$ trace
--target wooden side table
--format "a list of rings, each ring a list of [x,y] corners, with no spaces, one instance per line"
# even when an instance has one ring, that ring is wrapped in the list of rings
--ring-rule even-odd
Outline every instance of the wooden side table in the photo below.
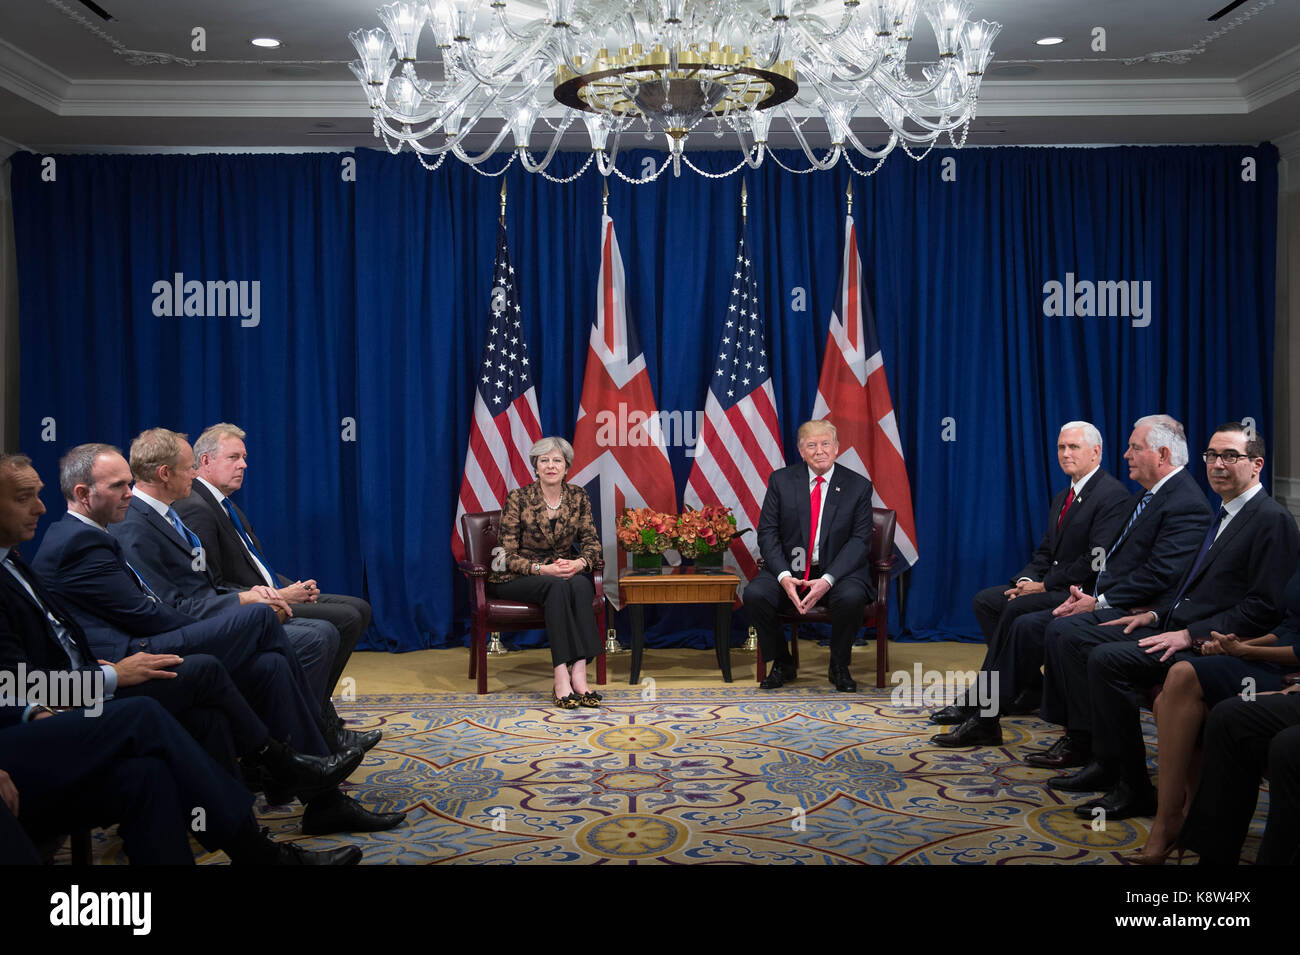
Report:
[[[658,574],[641,574],[625,573],[618,578],[620,599],[631,609],[632,635],[630,685],[639,684],[644,638],[644,606],[648,604],[664,605],[702,603],[716,604],[715,627],[715,651],[719,667],[726,682],[732,682],[730,662],[730,631],[732,608],[741,579],[733,573],[695,573],[693,568],[665,568]]]

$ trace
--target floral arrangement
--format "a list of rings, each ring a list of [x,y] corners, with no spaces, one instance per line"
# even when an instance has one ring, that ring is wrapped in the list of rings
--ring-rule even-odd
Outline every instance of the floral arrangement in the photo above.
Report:
[[[724,551],[736,534],[736,521],[729,507],[713,505],[697,510],[688,510],[678,515],[670,544],[685,558],[693,558]]]
[[[654,511],[648,508],[628,509],[622,511],[617,526],[617,540],[622,549],[633,554],[661,554],[672,546],[672,537],[677,521],[676,515]]]

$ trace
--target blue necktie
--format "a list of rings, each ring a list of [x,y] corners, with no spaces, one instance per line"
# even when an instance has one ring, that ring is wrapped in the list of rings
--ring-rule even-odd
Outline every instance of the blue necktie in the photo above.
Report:
[[[1221,506],[1210,525],[1205,538],[1192,566],[1183,581],[1171,607],[1176,608],[1188,589],[1191,582],[1202,565],[1204,560],[1216,539],[1220,525],[1227,515],[1226,508]]]
[[[1105,571],[1111,557],[1120,547],[1145,508],[1155,494],[1151,491],[1147,491],[1142,497],[1118,539],[1105,556],[1103,566],[1097,577],[1092,595],[1095,599],[1100,592],[1100,580]]]
[[[167,516],[169,520],[183,538],[189,542],[191,549],[201,548],[201,540],[184,524],[179,515],[174,509],[169,507],[167,512]]]
[[[232,523],[251,554],[255,556],[265,569],[273,581],[277,579],[269,564],[254,543],[228,498],[223,498],[221,503]]]

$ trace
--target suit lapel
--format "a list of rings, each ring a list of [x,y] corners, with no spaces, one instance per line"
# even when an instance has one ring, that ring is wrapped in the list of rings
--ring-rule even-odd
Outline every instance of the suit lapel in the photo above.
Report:
[[[206,506],[213,510],[220,533],[224,533],[233,539],[230,546],[239,554],[248,571],[259,581],[264,578],[248,550],[237,528],[221,503],[217,501],[209,489],[196,479],[195,484],[195,493],[201,493]],[[234,501],[227,498],[259,552],[261,547],[244,513]]]
[[[795,498],[801,502],[798,512],[800,531],[797,546],[804,547],[810,539],[811,529],[811,490],[808,476],[809,472],[806,466],[801,464],[797,469],[795,478],[799,496]],[[805,557],[806,561],[811,563],[812,556],[810,552]]]
[[[819,561],[824,567],[828,560],[825,546],[826,532],[828,527],[834,526],[834,516],[839,505],[841,495],[840,486],[832,481],[828,481],[823,486],[823,495],[825,501],[818,525],[818,551]],[[809,512],[811,518],[811,491],[809,496],[810,502]]]
[[[55,633],[46,611],[54,614],[67,630],[72,640],[87,663],[93,663],[95,659],[84,637],[70,615],[64,612],[45,590],[32,570],[15,551],[13,559],[39,599],[35,599],[8,569],[0,569],[7,586],[37,612],[42,622],[46,639],[58,652],[67,665],[71,666],[71,660]]]
[[[1188,581],[1186,589],[1190,589],[1207,571],[1216,559],[1225,552],[1233,538],[1244,530],[1259,511],[1259,502],[1266,492],[1260,491],[1237,513],[1214,541],[1193,578]]]
[[[266,553],[260,541],[247,516],[240,506],[232,500],[231,504],[236,513],[257,550],[263,554]]]
[[[190,547],[187,541],[184,541],[175,527],[148,504],[133,498],[130,505],[136,508],[150,525],[168,541],[188,556],[192,556]]]

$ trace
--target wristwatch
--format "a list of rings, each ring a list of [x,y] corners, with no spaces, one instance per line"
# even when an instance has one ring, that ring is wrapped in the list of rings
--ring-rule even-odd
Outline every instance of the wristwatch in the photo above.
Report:
[[[531,567],[532,574],[536,575],[540,575],[541,566],[538,562],[534,562]]]

